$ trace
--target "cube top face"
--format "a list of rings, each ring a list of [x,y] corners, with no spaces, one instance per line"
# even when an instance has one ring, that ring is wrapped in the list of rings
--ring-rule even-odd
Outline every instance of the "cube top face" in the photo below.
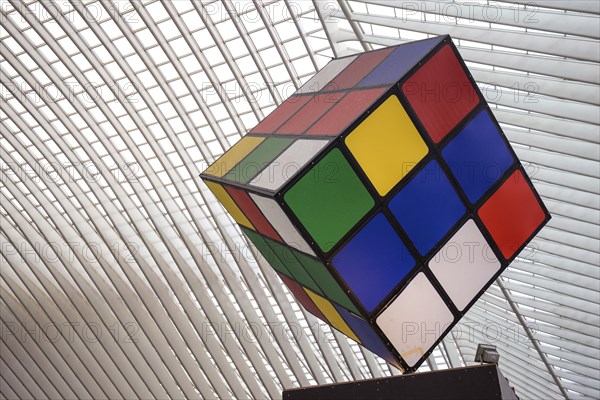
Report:
[[[309,312],[405,371],[414,371],[452,327],[548,221],[549,214],[448,36],[442,36],[332,61],[202,174],[202,178],[301,304]]]

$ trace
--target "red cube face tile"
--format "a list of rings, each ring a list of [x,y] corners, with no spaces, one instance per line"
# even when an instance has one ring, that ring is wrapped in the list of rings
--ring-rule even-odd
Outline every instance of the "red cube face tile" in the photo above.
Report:
[[[328,323],[328,320],[314,303],[310,297],[300,284],[284,275],[278,272],[278,275],[301,305],[309,312],[318,318],[327,323]]]
[[[450,45],[446,45],[411,76],[402,86],[403,91],[422,124],[434,143],[439,143],[479,102],[479,98],[460,63],[456,57]]]
[[[312,97],[311,95],[294,95],[286,100],[254,128],[252,129],[250,133],[268,134],[275,133],[277,129],[287,121],[290,117],[292,115],[302,108]]]
[[[254,202],[245,191],[235,188],[227,186],[223,186],[227,192],[246,216],[258,232],[274,240],[281,242],[283,241],[258,208]]]
[[[545,220],[545,213],[520,170],[516,170],[500,187],[479,209],[478,214],[506,260],[511,259],[519,249]]]
[[[334,79],[328,83],[324,90],[342,90],[355,87],[360,81],[376,67],[380,64],[380,62],[392,52],[395,48],[385,48],[383,49],[362,54]]]
[[[346,93],[325,93],[315,95],[310,101],[305,104],[303,108],[299,111],[278,130],[278,133],[285,134],[302,134],[316,121],[322,116],[326,114],[344,95]],[[326,118],[330,118],[329,113]]]
[[[327,114],[326,118],[322,118],[306,131],[310,135],[330,135],[335,136],[339,134],[355,120],[358,116],[362,115],[367,108],[376,100],[382,96],[386,90],[385,88],[377,88],[350,92],[333,107]]]

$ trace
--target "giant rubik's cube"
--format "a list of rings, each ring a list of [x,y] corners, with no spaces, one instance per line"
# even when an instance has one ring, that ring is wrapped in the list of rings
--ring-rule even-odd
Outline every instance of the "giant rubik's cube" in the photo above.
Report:
[[[203,179],[306,310],[405,371],[414,371],[455,323],[551,217],[546,210],[448,35],[333,60],[268,116],[202,174]]]

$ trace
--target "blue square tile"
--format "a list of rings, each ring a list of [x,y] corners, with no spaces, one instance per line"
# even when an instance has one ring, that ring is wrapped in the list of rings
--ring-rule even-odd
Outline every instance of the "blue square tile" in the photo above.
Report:
[[[426,256],[465,213],[466,209],[463,203],[455,191],[452,185],[436,160],[432,160],[412,178],[410,182],[396,195],[392,199],[389,204],[390,209],[421,255]]]
[[[391,353],[382,340],[367,321],[356,316],[340,306],[333,305],[353,332],[360,341],[362,346],[363,346],[375,354],[379,356],[391,364],[397,366],[399,365],[393,354]]]
[[[351,289],[368,312],[372,311],[412,269],[415,265],[414,259],[385,216],[379,213],[360,230],[356,236],[352,238],[332,260],[332,264]]]
[[[487,111],[483,109],[476,117],[465,126],[459,134],[446,145],[442,151],[443,157],[472,204],[476,203],[484,193],[488,191],[513,164],[515,160],[510,152]]]
[[[401,45],[396,49],[386,58],[368,75],[358,84],[358,87],[395,84],[434,47],[444,39],[444,35],[432,38],[413,42]]]

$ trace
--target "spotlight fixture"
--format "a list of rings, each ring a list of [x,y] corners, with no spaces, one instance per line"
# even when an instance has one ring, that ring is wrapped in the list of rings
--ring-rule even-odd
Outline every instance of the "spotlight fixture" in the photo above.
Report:
[[[474,361],[477,362],[489,364],[497,364],[499,360],[500,356],[496,349],[496,346],[491,345],[487,344],[479,344],[476,353]]]

